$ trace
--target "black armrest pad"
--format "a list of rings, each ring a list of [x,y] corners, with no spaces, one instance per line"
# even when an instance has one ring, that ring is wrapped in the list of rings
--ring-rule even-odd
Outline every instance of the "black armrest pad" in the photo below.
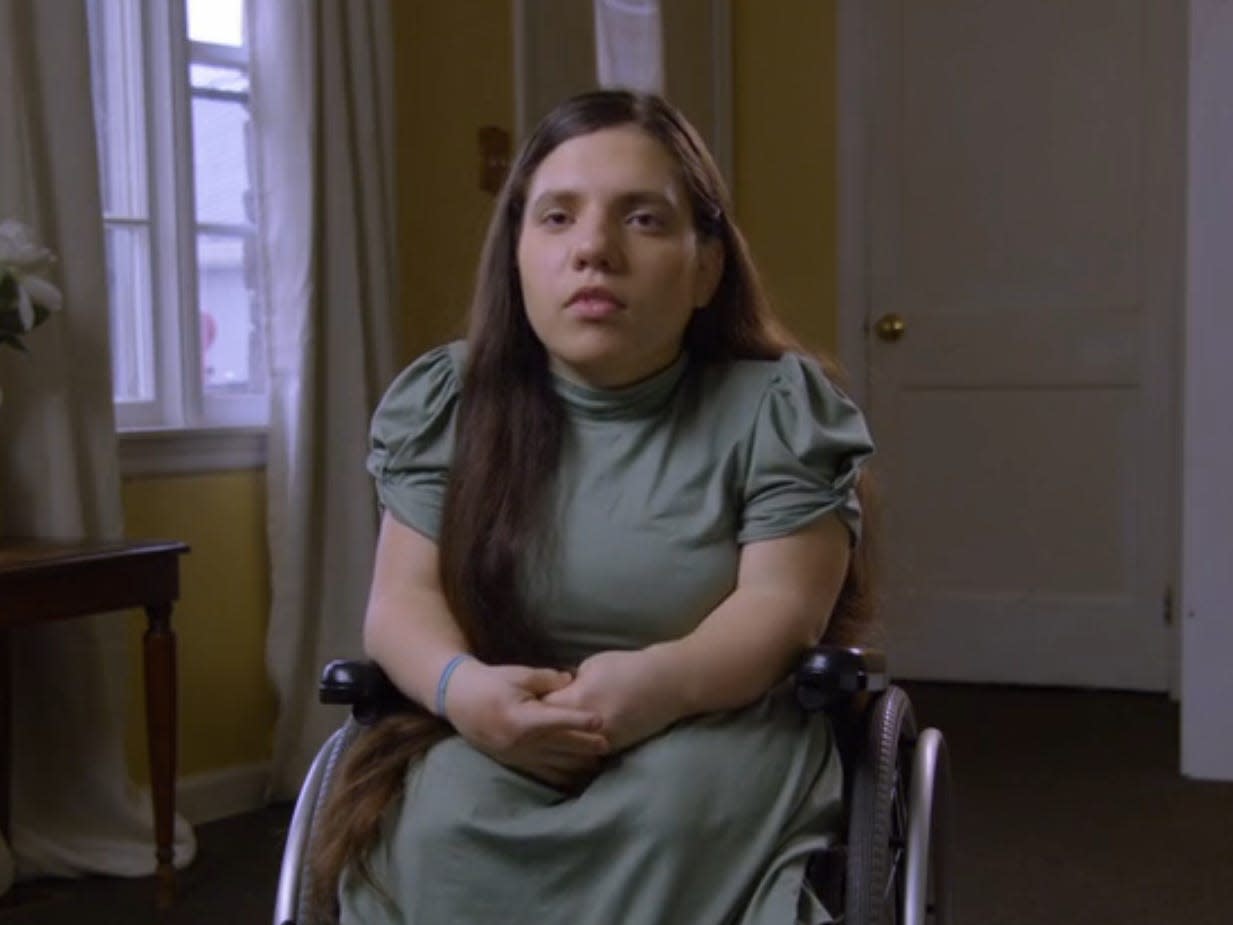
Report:
[[[380,667],[374,662],[357,660],[333,660],[324,667],[319,684],[319,698],[322,703],[351,705],[358,716],[361,711],[383,713],[408,706],[410,702],[387,677]]]
[[[838,701],[865,691],[879,691],[885,689],[888,683],[885,654],[879,650],[854,647],[843,647],[819,645],[806,654],[796,672],[794,680],[797,701],[808,711],[820,710]]]

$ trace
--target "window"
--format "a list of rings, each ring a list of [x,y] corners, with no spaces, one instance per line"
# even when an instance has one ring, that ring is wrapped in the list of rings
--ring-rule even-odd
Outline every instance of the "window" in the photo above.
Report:
[[[108,269],[115,395],[118,425],[122,431],[200,430],[264,426],[267,415],[265,325],[255,256],[256,230],[245,0],[88,0],[95,104]]]

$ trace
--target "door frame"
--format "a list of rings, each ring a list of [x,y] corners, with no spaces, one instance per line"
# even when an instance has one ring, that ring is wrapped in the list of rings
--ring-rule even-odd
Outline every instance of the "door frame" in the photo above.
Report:
[[[1162,613],[1171,606],[1167,667],[1169,692],[1177,700],[1181,689],[1181,622],[1178,604],[1182,568],[1180,507],[1181,501],[1183,327],[1186,311],[1187,86],[1189,62],[1189,4],[1159,4],[1147,0],[1145,7],[1145,73],[1151,124],[1166,130],[1145,133],[1145,169],[1161,180],[1147,185],[1142,214],[1152,218],[1144,222],[1144,291],[1143,358],[1148,431],[1163,437],[1149,444],[1148,470],[1161,475],[1143,530],[1161,533],[1169,553],[1152,566],[1160,573],[1151,577],[1162,589]],[[874,20],[886,7],[881,0],[837,0],[836,11],[837,354],[848,374],[854,399],[868,405],[870,372],[868,332],[871,322],[872,211],[873,104],[879,90],[873,62],[879,60]]]
[[[1233,390],[1233,370],[1225,359],[1233,348],[1233,322],[1227,311],[1228,292],[1233,288],[1233,268],[1227,258],[1227,244],[1233,235],[1233,112],[1226,90],[1233,74],[1233,8],[1221,0],[1190,0],[1192,44],[1188,109],[1189,162],[1188,269],[1186,336],[1188,361],[1185,372],[1184,415],[1183,577],[1180,598],[1183,637],[1181,734],[1182,774],[1206,779],[1233,781],[1233,714],[1227,706],[1233,697],[1233,681],[1225,667],[1233,645],[1233,577],[1227,567],[1228,550],[1233,549],[1233,503],[1227,490],[1227,474],[1233,467],[1233,442],[1224,426],[1212,426],[1227,419],[1227,397]]]

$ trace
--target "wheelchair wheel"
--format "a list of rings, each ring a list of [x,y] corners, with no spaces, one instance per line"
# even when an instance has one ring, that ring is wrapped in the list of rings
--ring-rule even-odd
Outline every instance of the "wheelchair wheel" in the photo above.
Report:
[[[328,917],[323,920],[311,902],[314,886],[308,864],[314,822],[332,787],[343,756],[362,729],[353,719],[349,720],[331,736],[319,751],[296,803],[284,852],[277,891],[274,925],[333,925]]]
[[[870,706],[861,755],[855,763],[848,842],[845,907],[846,925],[898,925],[904,902],[904,870],[909,820],[910,784],[909,777],[917,734],[915,717],[908,697],[901,689],[891,686]]]
[[[917,740],[912,768],[910,806],[903,883],[902,925],[923,925],[930,921],[935,925],[949,925],[953,906],[951,892],[951,840],[952,834],[950,769],[948,752],[944,738],[937,729],[929,728],[921,731]]]

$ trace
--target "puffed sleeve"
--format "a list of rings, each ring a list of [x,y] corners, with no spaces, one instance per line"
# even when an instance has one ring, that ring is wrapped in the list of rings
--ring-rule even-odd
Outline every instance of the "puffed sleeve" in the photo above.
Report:
[[[855,490],[858,470],[874,449],[863,415],[852,401],[827,379],[816,361],[794,354],[785,354],[777,363],[754,420],[749,440],[742,515],[737,541],[745,543],[787,535],[834,510],[850,530],[853,544],[860,539],[861,513]]]
[[[455,419],[460,388],[456,345],[447,345],[429,351],[416,360],[395,379],[380,403],[372,419],[367,467],[374,478],[381,506],[401,522],[435,541],[439,534],[446,484],[454,446]]]

